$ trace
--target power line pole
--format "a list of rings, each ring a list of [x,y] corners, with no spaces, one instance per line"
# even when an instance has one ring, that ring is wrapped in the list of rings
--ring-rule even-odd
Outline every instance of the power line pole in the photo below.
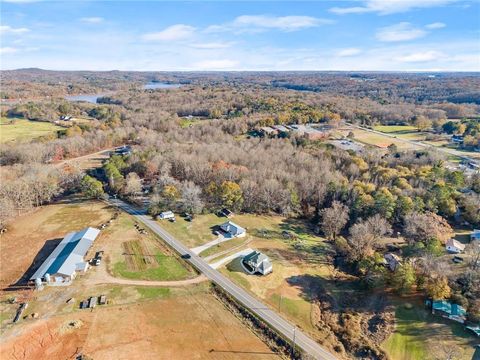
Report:
[[[280,294],[279,301],[279,307],[278,305],[279,310],[278,310],[280,314],[281,312],[281,305],[283,298],[282,294],[281,296]]]

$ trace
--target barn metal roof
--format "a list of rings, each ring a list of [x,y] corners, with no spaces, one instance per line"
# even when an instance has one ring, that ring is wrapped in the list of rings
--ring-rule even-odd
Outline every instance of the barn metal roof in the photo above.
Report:
[[[67,234],[64,238],[38,269],[30,279],[43,278],[47,273],[51,275],[58,274],[70,276],[77,270],[78,265],[84,264],[84,257],[87,252],[100,232],[97,228],[88,227],[80,231]]]

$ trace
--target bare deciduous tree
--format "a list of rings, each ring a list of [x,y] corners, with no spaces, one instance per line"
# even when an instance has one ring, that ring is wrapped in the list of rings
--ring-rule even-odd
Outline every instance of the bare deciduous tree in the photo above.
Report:
[[[334,240],[338,234],[345,226],[348,220],[348,209],[345,205],[338,201],[334,201],[331,207],[323,209],[320,212],[321,220],[320,224],[323,231],[327,237]]]

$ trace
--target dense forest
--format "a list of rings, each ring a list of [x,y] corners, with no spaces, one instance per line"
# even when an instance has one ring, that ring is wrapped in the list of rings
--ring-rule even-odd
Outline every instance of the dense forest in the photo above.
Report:
[[[152,216],[168,209],[195,214],[227,207],[236,211],[263,214],[273,213],[306,219],[320,232],[335,242],[338,253],[354,273],[361,277],[367,287],[380,287],[386,280],[399,291],[406,292],[416,284],[429,296],[454,297],[468,308],[472,318],[480,320],[480,282],[478,257],[466,273],[452,281],[449,273],[432,261],[453,233],[452,226],[463,224],[478,228],[480,224],[480,174],[466,176],[463,172],[445,167],[447,159],[435,150],[401,151],[393,147],[385,151],[369,147],[358,153],[337,148],[324,141],[313,141],[293,135],[282,138],[256,137],[250,132],[260,125],[322,123],[335,128],[346,122],[371,126],[377,124],[417,124],[422,121],[435,130],[459,132],[448,120],[464,118],[470,122],[463,128],[474,141],[479,141],[480,81],[478,74],[439,74],[434,77],[425,74],[267,73],[131,73],[48,72],[32,69],[2,72],[3,90],[2,116],[13,119],[19,117],[39,121],[55,121],[62,114],[90,119],[53,136],[41,138],[32,142],[1,145],[1,171],[0,205],[2,227],[14,215],[45,203],[64,193],[82,191],[89,196],[101,197],[108,192],[135,201],[143,190],[148,189]],[[380,237],[398,232],[408,239],[406,253],[413,261],[390,279],[379,264]],[[98,170],[85,175],[80,169],[56,167],[55,162],[128,143],[134,151],[130,156],[113,156]],[[68,94],[107,92],[108,96],[101,99],[99,104],[66,102],[62,97]],[[143,90],[142,85],[151,80],[184,84],[181,88],[165,90]],[[466,251],[479,251],[473,246]]]

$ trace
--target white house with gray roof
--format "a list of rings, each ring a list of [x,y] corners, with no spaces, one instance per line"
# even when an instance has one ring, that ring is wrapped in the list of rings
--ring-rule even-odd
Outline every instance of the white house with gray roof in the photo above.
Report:
[[[220,225],[220,229],[229,237],[244,237],[246,234],[246,230],[240,226],[231,221],[228,221],[223,224]]]
[[[258,273],[263,275],[267,275],[273,271],[273,267],[267,255],[255,250],[250,253],[246,255],[242,258],[242,264],[244,268],[248,273],[253,274]]]
[[[446,250],[451,253],[460,253],[464,251],[465,249],[465,245],[454,239],[449,239],[446,243]]]
[[[77,272],[84,272],[89,268],[88,263],[83,259],[100,232],[97,228],[88,227],[80,231],[67,234],[54,250],[42,264],[30,279],[31,280],[41,279],[53,285],[61,285],[69,284],[76,276]]]

